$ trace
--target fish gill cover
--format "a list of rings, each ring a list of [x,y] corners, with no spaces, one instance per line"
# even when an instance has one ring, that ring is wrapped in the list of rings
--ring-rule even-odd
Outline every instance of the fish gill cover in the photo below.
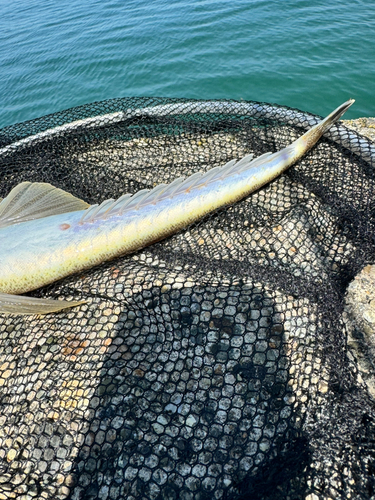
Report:
[[[374,495],[375,445],[375,421],[374,400],[359,372],[355,353],[348,349],[349,324],[344,312],[345,292],[350,281],[366,264],[375,262],[374,217],[375,205],[374,146],[367,140],[338,124],[300,161],[280,177],[247,198],[204,219],[169,238],[130,255],[67,278],[31,294],[39,297],[86,299],[88,303],[74,309],[42,317],[0,316],[0,499],[73,499],[182,500],[370,498]],[[47,181],[93,204],[220,165],[253,152],[255,156],[284,147],[318,121],[318,117],[287,108],[253,102],[123,98],[80,107],[0,129],[0,198],[22,181]]]

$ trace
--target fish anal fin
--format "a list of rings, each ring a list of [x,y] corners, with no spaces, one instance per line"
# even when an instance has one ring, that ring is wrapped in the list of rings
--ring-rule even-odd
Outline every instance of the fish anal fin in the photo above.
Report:
[[[0,314],[31,315],[41,315],[58,312],[64,309],[74,307],[85,303],[85,301],[69,301],[37,298],[25,296],[13,295],[0,293]]]
[[[64,213],[72,212],[89,208],[89,204],[82,200],[61,189],[55,187],[47,183],[40,183],[22,182],[12,189],[6,198],[0,201],[0,228],[6,227],[10,225]]]

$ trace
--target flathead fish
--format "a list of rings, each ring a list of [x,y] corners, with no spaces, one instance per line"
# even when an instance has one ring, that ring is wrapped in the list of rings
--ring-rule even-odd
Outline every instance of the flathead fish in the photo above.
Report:
[[[176,232],[221,207],[232,204],[273,180],[304,155],[353,103],[352,99],[344,103],[302,136],[280,151],[273,153],[269,152],[255,159],[250,154],[239,160],[233,160],[221,167],[216,167],[204,173],[198,172],[185,179],[180,177],[168,185],[162,184],[150,190],[142,190],[132,195],[126,194],[115,200],[107,200],[100,204],[92,206],[68,193],[49,184],[24,182],[16,186],[0,204],[0,313],[27,314],[46,314],[82,304],[77,302],[35,298],[19,295],[39,288],[74,273],[94,266],[119,256],[131,253],[162,239]]]

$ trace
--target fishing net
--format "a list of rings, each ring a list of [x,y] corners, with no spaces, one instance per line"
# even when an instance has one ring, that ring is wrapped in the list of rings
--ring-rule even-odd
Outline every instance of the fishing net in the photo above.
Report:
[[[0,499],[125,499],[129,500],[282,499],[370,499],[374,496],[375,444],[374,392],[362,372],[357,351],[348,345],[348,338],[357,328],[344,308],[347,286],[364,266],[375,262],[375,209],[374,146],[366,139],[338,124],[310,152],[279,178],[242,201],[210,215],[173,236],[140,251],[70,277],[30,294],[39,297],[87,299],[87,305],[42,317],[0,316]],[[127,98],[82,106],[0,130],[0,198],[23,180],[49,182],[93,204],[220,165],[251,152],[257,155],[284,147],[318,121],[318,117],[292,109],[254,102]]]

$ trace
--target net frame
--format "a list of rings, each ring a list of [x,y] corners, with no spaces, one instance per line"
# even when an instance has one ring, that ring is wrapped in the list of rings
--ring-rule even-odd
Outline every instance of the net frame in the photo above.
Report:
[[[2,450],[0,493],[6,498],[135,498],[310,498],[371,498],[373,492],[373,401],[359,375],[354,354],[347,351],[343,306],[346,286],[358,271],[374,259],[372,188],[375,145],[337,123],[314,151],[275,184],[257,193],[252,200],[210,216],[177,235],[127,259],[95,268],[79,283],[77,275],[39,291],[35,294],[94,297],[97,306],[48,321],[1,318],[3,369],[0,376],[4,390]],[[67,165],[72,166],[80,149],[92,155],[91,162],[97,161],[98,139],[108,132],[110,139],[131,128],[133,141],[147,139],[140,152],[144,153],[158,134],[187,143],[215,138],[208,150],[219,163],[233,148],[221,154],[223,131],[235,136],[241,133],[241,122],[247,133],[241,147],[259,151],[286,146],[287,134],[296,135],[320,121],[318,117],[301,111],[263,103],[238,101],[128,98],[95,103],[0,129],[1,197],[21,179],[47,180],[96,202],[108,193],[85,188],[82,177],[70,179],[68,168],[54,176],[53,154],[62,156],[72,146],[72,155]],[[119,354],[123,345],[149,356],[150,345],[161,357],[146,364],[150,373],[164,373],[167,389],[169,362],[181,385],[185,376],[193,389],[185,389],[184,397],[192,401],[180,410],[185,421],[179,421],[177,389],[164,400],[162,381],[155,390],[157,404],[144,423],[141,414],[143,398],[142,361],[133,359],[134,366],[123,378],[118,369],[128,366]],[[54,360],[53,405],[45,404],[46,395],[37,395],[46,376],[52,376],[46,358]],[[337,175],[339,185],[326,195],[332,177],[322,170],[317,178],[306,175],[306,170],[328,158],[328,171]],[[128,422],[116,429],[122,402],[120,391],[134,383],[128,395],[137,411],[127,407]],[[324,256],[314,268],[306,242],[310,236],[315,244],[325,235],[330,242],[318,248]],[[246,250],[255,242],[255,254],[245,260],[238,234],[249,226],[252,231]],[[215,389],[207,381],[221,365],[224,381],[217,397],[222,409],[214,406]],[[299,261],[282,257],[277,246],[291,241],[304,258]],[[156,445],[145,451],[145,438],[133,439],[132,434],[147,424]],[[259,400],[254,404],[245,404],[231,388],[239,386]],[[262,239],[278,221],[280,228],[270,248]],[[183,363],[192,371],[177,368],[176,346],[188,353]],[[121,439],[135,447],[138,463],[119,446]],[[88,335],[104,320],[109,326],[104,337]],[[143,182],[141,169],[128,185],[135,191]],[[271,201],[277,196],[283,197],[278,216],[272,212]],[[170,434],[176,411],[179,432],[175,437],[177,448]],[[46,405],[33,421],[28,406]],[[234,250],[208,258],[217,245],[221,252],[233,242]],[[91,387],[88,374],[94,365],[100,370]],[[208,448],[221,439],[219,458]],[[95,345],[104,352],[99,361],[89,349]],[[199,153],[190,164],[181,165],[187,170],[198,167]],[[43,369],[27,367],[25,353]],[[162,165],[171,177],[176,161]],[[255,348],[247,356],[240,342],[247,336],[246,349]],[[106,169],[100,183],[104,186],[111,169]],[[58,456],[65,447],[71,460]],[[214,166],[204,153],[204,167]],[[274,253],[279,265],[272,265],[269,255]],[[59,352],[55,360],[50,351],[51,344]],[[275,418],[281,430],[272,433]],[[327,219],[314,226],[312,219],[323,218]],[[296,187],[299,195],[291,196],[291,186]],[[200,238],[207,253],[198,250]],[[87,350],[89,361],[79,361]],[[220,418],[230,421],[226,430]],[[262,414],[257,405],[268,407]],[[210,426],[218,434],[209,436]],[[150,127],[150,136],[141,136]],[[221,229],[221,239],[213,237]],[[95,295],[87,287],[95,285]],[[155,328],[163,340],[155,338]]]

